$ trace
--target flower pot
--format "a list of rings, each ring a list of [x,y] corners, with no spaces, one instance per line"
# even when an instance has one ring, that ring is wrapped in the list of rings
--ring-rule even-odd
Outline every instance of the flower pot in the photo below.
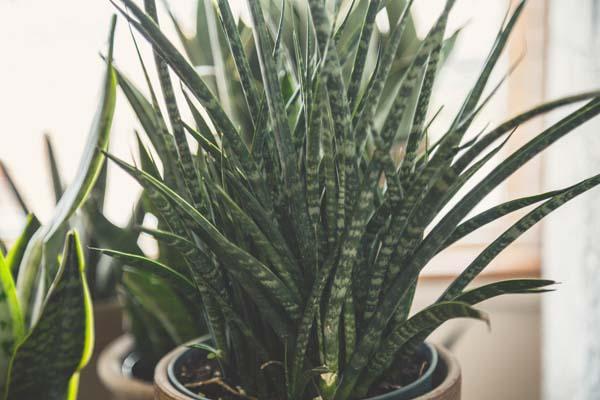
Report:
[[[430,368],[415,382],[402,388],[385,394],[370,398],[370,400],[460,400],[460,393],[461,377],[459,364],[455,357],[447,350],[437,345],[425,345],[422,350],[430,362]],[[178,366],[195,352],[200,350],[190,349],[184,346],[180,346],[162,358],[155,370],[154,380],[156,400],[207,400],[194,394],[184,387],[178,380],[175,372]]]
[[[133,338],[128,335],[123,335],[111,343],[101,354],[98,363],[98,374],[101,380],[109,394],[102,399],[123,400],[149,400],[153,399],[153,387],[151,382],[142,380],[137,378],[131,373],[135,368],[136,359],[132,357],[133,345]]]
[[[115,299],[110,301],[105,301],[94,304],[93,315],[94,313],[94,350],[89,363],[81,372],[78,398],[88,400],[104,400],[108,399],[109,394],[102,383],[97,373],[97,365],[100,354],[107,346],[111,342],[123,334],[122,323],[122,308]]]

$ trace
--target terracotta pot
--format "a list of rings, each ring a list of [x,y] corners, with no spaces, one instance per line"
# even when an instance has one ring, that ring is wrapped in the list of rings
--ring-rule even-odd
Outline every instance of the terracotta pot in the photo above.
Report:
[[[123,363],[126,358],[133,351],[133,338],[129,335],[123,335],[111,343],[101,354],[98,363],[98,374],[109,395],[102,399],[123,400],[153,400],[153,387],[151,383],[125,375],[123,371]]]
[[[108,344],[123,334],[122,321],[122,308],[116,300],[112,301],[100,302],[94,305],[94,320],[95,336],[94,351],[89,363],[81,373],[78,398],[82,400],[105,400],[109,399],[109,393],[100,380],[97,373],[97,365],[99,356]]]
[[[450,351],[443,347],[436,344],[435,346],[437,350],[440,362],[438,367],[434,375],[434,381],[435,387],[431,392],[413,399],[416,400],[461,400],[461,374],[460,365],[457,359]]]
[[[457,360],[449,351],[438,345],[434,345],[439,357],[439,362],[433,376],[434,389],[427,393],[418,397],[413,398],[413,400],[460,400],[461,394],[461,376],[460,367]],[[184,346],[180,346],[162,358],[155,370],[154,380],[155,394],[155,400],[192,400],[192,397],[183,393],[171,383],[168,372],[169,366],[189,349]],[[387,399],[392,400],[397,399],[393,391],[385,395],[372,398],[375,399]]]

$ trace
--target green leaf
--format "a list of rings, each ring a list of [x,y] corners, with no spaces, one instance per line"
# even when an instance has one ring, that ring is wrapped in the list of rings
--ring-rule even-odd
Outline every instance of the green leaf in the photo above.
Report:
[[[22,339],[25,333],[24,322],[18,300],[13,278],[9,266],[0,252],[0,390],[3,394],[6,387],[9,362],[13,354],[15,347]]]
[[[49,222],[38,230],[31,240],[23,257],[17,282],[19,297],[27,321],[38,312],[32,309],[33,304],[36,282],[40,269],[46,273],[52,278],[56,268],[54,262],[62,244],[64,232],[69,218],[85,200],[93,186],[102,168],[104,157],[102,150],[106,150],[115,106],[116,94],[116,79],[112,66],[112,58],[116,20],[116,15],[111,22],[106,70],[97,112],[89,134],[75,177],[61,198],[52,217]]]
[[[23,214],[26,215],[30,214],[30,210],[25,201],[9,171],[5,164],[0,160],[0,175],[3,175],[5,177],[8,184],[11,192],[15,198]]]
[[[23,230],[10,249],[6,257],[6,263],[13,276],[14,280],[18,276],[19,268],[26,249],[31,239],[40,226],[40,223],[34,214],[29,214],[27,218],[26,224]]]
[[[434,304],[419,312],[398,327],[392,330],[382,342],[379,349],[365,370],[364,376],[360,378],[360,383],[355,390],[357,395],[365,394],[371,385],[378,376],[390,366],[394,359],[396,351],[413,338],[424,331],[429,331],[438,327],[443,323],[451,319],[458,318],[472,318],[484,321],[489,326],[489,318],[485,313],[471,307],[468,303],[456,301],[448,301]]]
[[[51,139],[49,135],[45,133],[44,138],[46,148],[46,152],[48,164],[51,174],[51,178],[55,199],[55,203],[58,203],[64,191],[64,185],[63,185],[59,170],[60,170],[55,154]]]
[[[220,232],[197,210],[169,188],[151,176],[128,165],[110,155],[106,155],[113,161],[127,172],[146,188],[155,189],[172,201],[174,205],[194,221],[203,240],[211,246],[211,250],[228,261],[223,266],[233,273],[240,284],[255,295],[258,300],[262,292],[272,300],[276,300],[281,307],[288,312],[292,319],[298,318],[299,312],[299,305],[278,277],[263,264],[251,255],[231,242]]]
[[[173,344],[178,345],[184,343],[197,337],[204,333],[200,329],[203,323],[198,323],[197,316],[192,314],[191,310],[187,308],[183,297],[179,296],[174,289],[165,284],[162,280],[141,269],[127,271],[123,278],[123,283],[127,288],[136,298],[147,313],[152,313],[153,317],[159,322],[164,330],[169,336]],[[195,298],[195,302],[200,305],[199,299]]]
[[[224,134],[250,179],[260,179],[260,175],[256,174],[256,166],[247,147],[243,142],[234,125],[210,90],[193,68],[176,49],[172,43],[167,39],[156,24],[131,0],[121,0],[139,21],[135,20],[130,14],[116,6],[119,11],[154,47],[205,108],[217,128]]]
[[[194,165],[182,123],[167,63],[162,59],[155,45],[153,48],[156,67],[158,73],[163,95],[166,105],[167,113],[175,140],[179,164],[183,180],[193,204],[197,207],[201,204],[199,185],[199,177]],[[158,24],[158,20],[155,2],[155,0],[144,0],[146,10],[152,19]]]
[[[257,126],[256,122],[260,114],[259,99],[254,85],[249,62],[244,51],[242,43],[228,0],[218,0],[218,5],[220,21],[224,31],[227,35],[228,43],[232,55],[239,75],[242,88],[250,114],[255,126]]]
[[[196,349],[203,350],[209,353],[206,358],[221,358],[222,356],[222,351],[215,349],[215,348],[204,343],[195,343],[188,346],[190,348]]]
[[[390,34],[389,45],[385,47],[371,83],[368,90],[363,96],[365,107],[360,110],[359,114],[354,117],[354,125],[356,130],[360,133],[367,128],[369,123],[372,119],[380,102],[385,83],[389,75],[399,47],[401,36],[407,25],[409,20],[410,8],[413,0],[407,2],[398,23],[392,29]],[[358,144],[362,142],[366,136],[364,135],[357,140]]]
[[[443,249],[449,246],[483,226],[500,218],[508,214],[560,194],[568,190],[569,188],[559,190],[551,191],[544,193],[512,200],[493,207],[469,219],[458,226],[444,244]]]
[[[364,17],[357,50],[355,56],[347,93],[348,99],[352,106],[354,105],[357,97],[365,66],[373,29],[375,25],[375,18],[379,10],[379,6],[380,0],[373,0],[375,1],[370,1]]]
[[[464,302],[473,305],[497,296],[508,294],[517,294],[540,293],[555,290],[552,288],[548,288],[548,286],[557,284],[555,281],[542,279],[514,279],[490,283],[462,293],[454,298],[453,301]]]
[[[310,256],[312,246],[306,204],[306,196],[299,181],[296,165],[297,159],[294,153],[290,129],[286,119],[285,105],[280,88],[276,66],[267,47],[268,39],[267,29],[262,10],[259,2],[249,2],[250,10],[254,23],[254,30],[255,40],[260,62],[261,72],[265,86],[265,91],[271,122],[276,139],[277,147],[287,194],[290,199],[292,207],[291,212],[305,270],[311,267],[306,257]]]
[[[44,398],[50,400],[74,400],[77,395],[79,372],[87,363],[91,356],[93,345],[93,320],[91,299],[85,278],[85,266],[80,243],[76,232],[69,232],[67,236],[61,264],[46,298],[39,318],[25,338],[18,344],[10,363],[8,385],[5,399],[31,399],[39,397],[40,393],[44,393]]]
[[[503,250],[510,244],[530,228],[547,215],[574,198],[600,184],[600,175],[584,180],[557,194],[534,209],[521,218],[508,229],[504,232],[478,255],[476,259],[461,273],[442,295],[441,299],[448,299],[453,298],[457,295]]]

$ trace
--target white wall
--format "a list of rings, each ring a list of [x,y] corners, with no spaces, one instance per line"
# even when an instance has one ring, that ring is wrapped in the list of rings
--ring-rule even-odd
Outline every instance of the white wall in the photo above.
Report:
[[[53,198],[44,156],[43,133],[48,131],[54,140],[64,178],[68,182],[74,175],[84,143],[96,109],[104,65],[99,54],[105,50],[110,19],[115,10],[108,0],[71,0],[49,1],[25,0],[0,0],[0,45],[3,55],[0,65],[0,116],[0,157],[11,169],[33,211],[44,221],[53,209]],[[131,211],[132,203],[138,191],[137,185],[116,168],[110,168],[112,190],[109,194],[107,207],[111,217],[118,222],[125,222]],[[117,156],[129,159],[134,146],[133,128],[138,125],[124,98],[119,96],[111,137],[111,149]],[[143,77],[125,20],[119,17],[115,55],[115,63],[137,82],[143,83]],[[15,218],[14,207],[0,177],[0,237],[9,238],[18,232],[23,221]],[[191,29],[194,20],[195,0],[171,1],[173,9]],[[176,37],[169,23],[165,23],[166,30],[172,37]],[[148,46],[139,38],[143,52],[148,55]],[[161,20],[168,22],[164,13]],[[152,69],[152,62],[147,66]]]
[[[430,340],[441,343],[458,329],[466,329],[452,350],[460,362],[462,373],[462,400],[505,400],[509,399],[528,400],[540,399],[540,302],[543,296],[535,295],[516,295],[495,298],[480,304],[478,308],[488,313],[491,320],[491,330],[483,322],[462,319],[447,322],[433,334]],[[415,309],[430,305],[451,281],[438,279],[436,280],[425,280],[420,283],[415,301]],[[491,282],[490,280],[478,279],[473,283],[474,287]]]
[[[600,189],[597,188],[549,217],[545,225],[543,259],[544,274],[548,277],[562,282],[557,292],[545,298],[543,306],[543,398],[547,400],[571,399],[578,400],[600,399],[600,245],[598,240],[600,233]],[[548,98],[600,87],[600,48],[598,39],[600,32],[600,3],[596,0],[580,0],[576,1],[550,0],[547,90]],[[547,189],[561,187],[600,172],[600,117],[589,122],[546,154],[545,180]]]

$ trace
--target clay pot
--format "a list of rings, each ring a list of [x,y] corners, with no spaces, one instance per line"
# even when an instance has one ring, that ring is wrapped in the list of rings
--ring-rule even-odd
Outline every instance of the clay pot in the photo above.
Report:
[[[123,335],[111,343],[101,354],[99,359],[97,368],[98,374],[109,395],[102,399],[123,400],[152,400],[154,397],[152,383],[141,380],[125,373],[123,366],[126,359],[132,353],[134,345],[133,338],[129,335]]]
[[[97,365],[99,356],[108,344],[123,334],[122,321],[122,309],[118,302],[116,300],[112,301],[99,302],[94,305],[94,350],[89,363],[81,372],[78,398],[86,400],[105,400],[109,399],[109,393],[105,388],[97,374]]]
[[[398,400],[402,399],[421,400],[460,400],[461,394],[461,376],[460,367],[457,360],[449,351],[438,345],[433,345],[434,352],[439,358],[436,367],[432,368],[431,374],[426,376],[425,380],[430,379],[430,383],[433,388],[428,392],[417,397],[412,396],[406,397],[407,391],[402,389],[369,399],[370,400]],[[162,358],[155,370],[154,380],[155,392],[155,400],[190,400],[203,399],[200,397],[184,393],[180,385],[176,381],[173,385],[174,376],[173,372],[173,365],[192,350],[184,346],[180,346]]]

